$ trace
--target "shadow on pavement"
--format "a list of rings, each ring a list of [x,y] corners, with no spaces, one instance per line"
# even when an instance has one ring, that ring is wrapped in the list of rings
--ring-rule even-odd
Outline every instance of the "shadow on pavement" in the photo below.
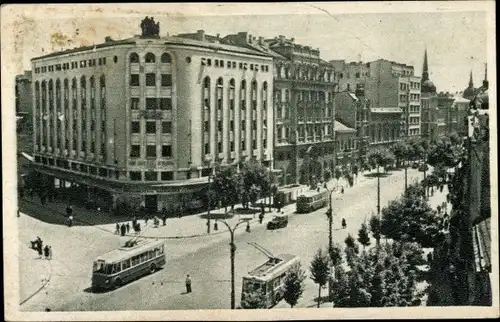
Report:
[[[382,178],[384,178],[389,176],[393,173],[389,172],[382,172],[384,173],[379,173],[379,177]],[[375,178],[377,177],[377,173],[371,173],[364,175],[366,178]]]
[[[90,286],[83,290],[85,293],[100,294],[114,292],[112,291],[118,290],[139,280],[144,277],[156,274],[164,269],[162,268],[164,267],[160,267],[153,273],[152,274],[148,272],[144,273],[143,274],[136,277],[125,283],[124,283],[118,287],[113,289],[105,289],[93,288]]]

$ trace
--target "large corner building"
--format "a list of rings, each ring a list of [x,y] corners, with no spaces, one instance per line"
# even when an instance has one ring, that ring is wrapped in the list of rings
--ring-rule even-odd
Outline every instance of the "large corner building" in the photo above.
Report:
[[[84,188],[86,197],[103,206],[115,206],[123,202],[135,207],[144,206],[150,209],[198,207],[204,202],[203,190],[215,164],[236,167],[244,160],[255,159],[272,168],[273,148],[273,86],[274,68],[272,56],[259,51],[221,43],[217,37],[206,37],[201,31],[196,39],[187,35],[159,38],[159,27],[143,21],[143,35],[115,42],[107,36],[105,43],[57,52],[32,59],[33,80],[33,135],[35,166],[37,171],[65,186],[73,184]]]

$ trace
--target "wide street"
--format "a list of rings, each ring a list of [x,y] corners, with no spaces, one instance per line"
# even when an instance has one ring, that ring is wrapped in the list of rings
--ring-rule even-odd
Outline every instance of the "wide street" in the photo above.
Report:
[[[58,276],[43,291],[31,299],[20,308],[26,311],[41,311],[48,307],[53,311],[144,310],[187,309],[222,309],[230,307],[229,233],[200,238],[177,240],[166,240],[167,263],[162,270],[110,292],[97,294],[89,292],[92,263],[91,259],[108,250],[116,248],[124,239],[101,230],[97,227],[77,226],[70,234],[66,233],[68,243],[74,243],[73,252],[68,256],[55,253],[52,275]],[[273,231],[266,230],[265,225],[253,224],[251,233],[239,232],[236,238],[236,302],[238,307],[241,293],[241,279],[249,271],[266,261],[267,257],[246,242],[256,242],[276,255],[287,253],[298,255],[307,274],[303,296],[296,307],[304,307],[315,306],[314,301],[317,295],[317,286],[309,277],[309,264],[317,248],[328,246],[328,222],[324,208],[309,214],[294,214],[290,216],[288,227]],[[334,216],[334,241],[342,244],[348,233],[356,237],[361,223],[376,211],[377,178],[365,178],[363,182],[357,183],[354,187],[345,189],[345,194],[336,194],[333,202]],[[381,207],[385,206],[387,202],[400,196],[404,189],[404,171],[397,171],[386,177],[381,178]],[[184,280],[186,274],[192,275],[193,293],[184,295]],[[415,170],[408,168],[408,184],[424,176]],[[66,227],[49,224],[37,221],[39,226],[50,226],[54,230],[68,229]],[[343,230],[340,226],[341,217],[347,220],[347,229]],[[283,300],[277,307],[289,307]],[[36,233],[30,231],[30,236],[33,240]],[[326,288],[321,294],[327,295]],[[53,243],[53,248],[61,247]],[[51,229],[41,228],[46,232]]]

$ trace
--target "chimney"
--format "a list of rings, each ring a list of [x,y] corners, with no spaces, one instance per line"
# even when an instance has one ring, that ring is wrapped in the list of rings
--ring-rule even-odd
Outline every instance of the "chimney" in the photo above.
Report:
[[[205,42],[204,41],[206,40],[205,35],[205,31],[203,30],[197,30],[197,40]]]
[[[258,44],[262,46],[263,46],[264,42],[264,38],[259,36],[259,39]]]
[[[279,35],[280,44],[281,43],[283,43],[285,39],[285,36],[281,35]]]
[[[248,35],[248,43],[252,43],[252,39],[253,39],[252,35]]]
[[[294,44],[295,38],[292,37],[291,40],[292,44],[293,42]]]

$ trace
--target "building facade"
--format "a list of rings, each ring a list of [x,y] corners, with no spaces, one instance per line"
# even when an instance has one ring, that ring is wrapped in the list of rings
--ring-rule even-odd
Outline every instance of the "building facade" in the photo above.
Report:
[[[371,119],[370,107],[369,102],[365,97],[362,85],[358,87],[355,93],[345,91],[336,93],[334,98],[335,108],[335,117],[338,122],[351,129],[354,129],[356,134],[356,139],[355,159],[367,157],[368,145],[370,141],[369,132],[369,126]],[[340,132],[336,131],[336,135]]]
[[[309,185],[314,180],[323,180],[325,168],[333,170],[335,166],[334,137],[334,106],[333,102],[335,82],[334,69],[330,64],[320,58],[320,50],[295,43],[294,38],[288,39],[282,36],[271,39],[261,40],[259,46],[265,50],[274,52],[274,103],[275,123],[274,168],[280,171],[280,184],[284,185],[300,183]]]
[[[414,75],[414,67],[382,59],[367,63],[357,62],[347,63],[342,60],[335,60],[331,62],[335,69],[339,85],[339,91],[349,91],[354,92],[360,89],[364,90],[365,96],[370,105],[370,121],[368,133],[371,149],[383,146],[388,146],[406,136],[415,137],[421,137],[421,78]]]
[[[345,125],[338,121],[335,121],[335,151],[336,167],[341,168],[343,167],[348,168],[357,162],[358,154],[358,141],[357,134],[356,130]]]
[[[99,204],[116,206],[124,202],[134,208],[143,206],[152,210],[194,208],[203,204],[204,189],[216,163],[237,168],[241,161],[252,159],[260,161],[272,168],[273,134],[268,128],[273,128],[272,90],[273,86],[273,59],[268,55],[249,49],[226,45],[208,39],[190,39],[186,37],[161,37],[143,32],[142,36],[118,41],[109,39],[103,44],[63,51],[32,59],[33,81],[35,165],[38,171],[48,176],[86,187],[87,197]]]
[[[33,97],[32,90],[32,71],[24,71],[24,73],[15,77],[15,106],[16,116],[20,117],[18,124],[18,130],[31,129],[32,125],[32,102],[33,104],[32,97]]]
[[[470,100],[464,98],[459,96],[455,96],[452,106],[452,114],[451,119],[452,123],[451,127],[451,131],[456,133],[463,137],[467,135],[467,128],[465,120],[467,115],[468,109],[470,102]]]

